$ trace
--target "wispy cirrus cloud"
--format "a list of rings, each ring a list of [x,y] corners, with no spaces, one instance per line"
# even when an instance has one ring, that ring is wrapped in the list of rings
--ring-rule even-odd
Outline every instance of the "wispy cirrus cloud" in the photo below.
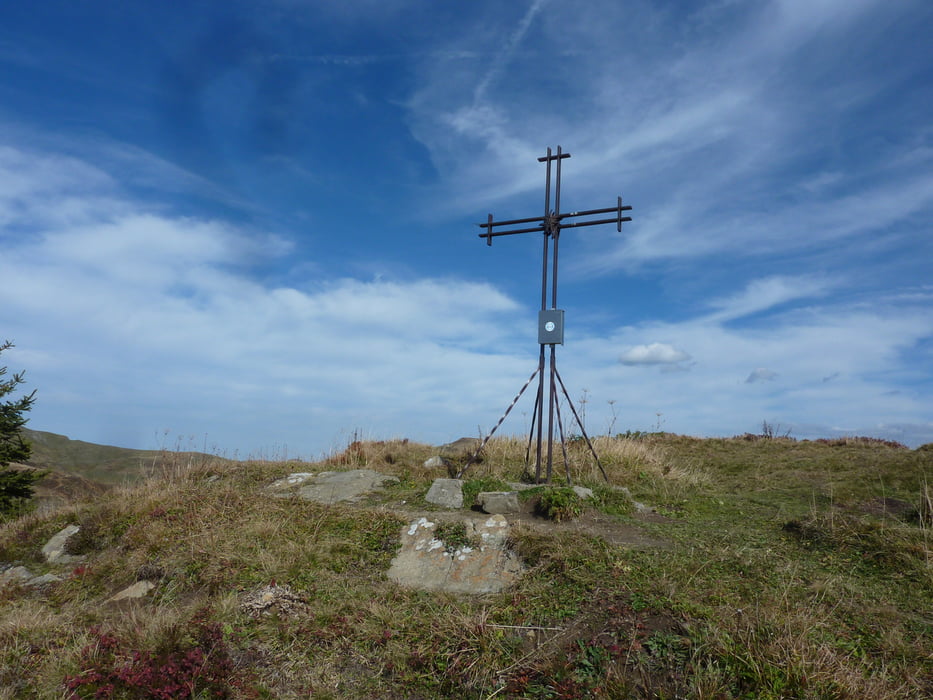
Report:
[[[507,67],[509,61],[516,49],[525,38],[532,24],[550,0],[533,0],[518,24],[508,37],[499,53],[495,57],[492,63],[474,90],[473,95],[474,104],[483,100],[489,87],[503,72]]]
[[[876,70],[846,69],[846,58],[830,58],[804,88],[799,79],[810,61],[837,45],[845,45],[849,62],[859,67],[871,49],[854,48],[853,34],[870,46],[908,11],[869,1],[846,4],[773,2],[740,12],[730,4],[674,16],[641,6],[624,8],[628,19],[639,25],[638,35],[626,39],[639,58],[636,66],[629,52],[603,42],[621,12],[599,3],[584,13],[550,6],[535,26],[535,40],[558,52],[591,35],[586,52],[566,57],[563,67],[544,59],[539,70],[557,108],[540,110],[541,93],[524,88],[507,70],[497,73],[498,90],[484,89],[480,100],[436,86],[446,79],[442,70],[430,70],[410,105],[415,134],[436,157],[441,170],[457,188],[454,207],[473,200],[490,204],[540,189],[540,174],[532,165],[544,146],[561,143],[574,154],[572,183],[578,192],[623,190],[638,206],[638,223],[624,239],[579,260],[579,270],[607,273],[667,259],[704,258],[724,251],[737,256],[773,255],[837,244],[878,233],[892,224],[931,210],[930,160],[922,167],[890,166],[922,145],[908,140],[868,153],[854,172],[847,160],[864,149],[857,143],[832,145],[832,137],[852,115],[873,108],[888,83]],[[685,37],[672,52],[663,38],[671,31]],[[815,159],[825,169],[821,177],[812,173]],[[593,30],[597,17],[602,17],[605,31]],[[478,72],[466,78],[487,85]],[[575,100],[590,108],[572,109]]]
[[[774,276],[750,281],[740,293],[724,298],[709,300],[708,305],[717,309],[707,317],[710,322],[720,323],[741,318],[760,312],[769,310],[786,303],[803,299],[823,296],[836,285],[831,280],[808,277]]]

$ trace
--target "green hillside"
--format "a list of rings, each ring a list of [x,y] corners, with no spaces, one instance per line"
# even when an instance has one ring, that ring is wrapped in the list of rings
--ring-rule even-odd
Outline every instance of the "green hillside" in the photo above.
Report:
[[[55,433],[24,429],[23,434],[32,445],[32,453],[27,465],[38,468],[49,469],[69,475],[81,477],[106,485],[113,485],[135,482],[153,472],[168,466],[191,463],[215,457],[199,453],[163,450],[139,450],[100,445],[72,439]]]

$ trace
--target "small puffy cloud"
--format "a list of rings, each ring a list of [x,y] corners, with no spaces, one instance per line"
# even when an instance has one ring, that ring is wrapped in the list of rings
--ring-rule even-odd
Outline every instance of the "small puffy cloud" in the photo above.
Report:
[[[758,368],[751,372],[745,381],[745,383],[755,383],[774,380],[778,376],[776,372],[765,368]]]
[[[673,365],[691,359],[689,354],[668,344],[660,343],[650,343],[652,344],[634,346],[623,352],[619,359],[622,364],[630,366],[643,365]]]

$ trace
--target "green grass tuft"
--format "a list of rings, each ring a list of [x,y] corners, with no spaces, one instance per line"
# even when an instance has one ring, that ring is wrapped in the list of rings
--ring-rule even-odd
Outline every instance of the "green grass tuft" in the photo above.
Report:
[[[545,517],[556,522],[571,520],[581,515],[583,511],[583,501],[572,488],[548,488],[541,493],[536,504],[536,511]]]

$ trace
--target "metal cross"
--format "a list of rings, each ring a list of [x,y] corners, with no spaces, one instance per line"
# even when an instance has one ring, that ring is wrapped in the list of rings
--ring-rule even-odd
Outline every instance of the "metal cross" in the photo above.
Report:
[[[475,454],[460,471],[459,478],[474,461],[536,375],[538,376],[538,390],[526,455],[526,467],[535,433],[537,437],[535,472],[535,482],[541,483],[543,436],[543,411],[546,346],[550,346],[549,371],[546,482],[550,482],[552,476],[554,420],[556,412],[568,482],[570,477],[557,391],[558,382],[566,398],[584,438],[605,477],[597,455],[556,368],[556,344],[563,344],[563,311],[557,309],[558,250],[561,229],[615,223],[618,231],[622,231],[622,223],[631,221],[631,217],[621,215],[625,211],[631,211],[631,206],[623,206],[621,195],[617,199],[617,205],[613,207],[565,213],[560,213],[561,161],[571,156],[558,146],[556,156],[548,147],[546,155],[537,159],[547,164],[544,216],[496,222],[490,213],[486,223],[478,224],[486,232],[478,235],[491,246],[494,237],[531,233],[543,233],[543,247],[541,309],[539,316],[539,337],[540,351],[538,367],[523,387],[497,424],[486,437]],[[556,181],[554,189],[554,210],[550,209],[552,162],[556,162]],[[614,212],[613,218],[574,220],[578,217],[595,216]],[[548,276],[549,262],[551,269],[550,311],[548,307]],[[493,230],[497,227],[521,226],[525,224],[534,225],[506,230]],[[549,254],[549,242],[553,238],[553,253]]]

